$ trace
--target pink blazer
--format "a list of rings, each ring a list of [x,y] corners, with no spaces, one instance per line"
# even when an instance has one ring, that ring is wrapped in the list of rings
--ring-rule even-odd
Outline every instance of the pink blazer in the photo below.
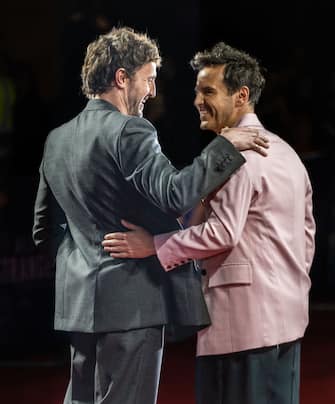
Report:
[[[170,270],[191,259],[197,259],[203,271],[203,290],[213,325],[198,333],[197,355],[223,354],[288,342],[303,336],[308,323],[308,309],[310,282],[309,273],[314,253],[315,224],[312,212],[312,189],[306,169],[293,149],[277,135],[266,132],[270,139],[270,148],[267,158],[251,151],[242,152],[247,161],[210,200],[207,221],[178,232],[155,236],[154,240],[158,257],[164,268]],[[250,126],[265,130],[254,113],[244,115],[239,126]]]

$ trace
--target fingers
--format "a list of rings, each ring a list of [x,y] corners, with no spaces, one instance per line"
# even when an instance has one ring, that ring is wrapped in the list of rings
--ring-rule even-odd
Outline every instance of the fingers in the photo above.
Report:
[[[109,233],[104,236],[104,240],[101,243],[105,252],[108,252],[111,257],[116,258],[132,258],[133,255],[129,249],[128,242],[128,237],[127,232],[116,232],[114,233]],[[139,227],[129,222],[122,220],[122,224],[126,227],[133,230],[138,229]]]
[[[263,148],[268,148],[270,147],[269,140],[265,138],[258,137],[257,139],[256,137],[256,143],[260,146],[265,147]]]
[[[109,238],[102,241],[102,245],[105,247],[120,246],[127,246],[127,238],[126,240],[125,234],[120,233],[123,237],[121,238],[116,238],[115,239],[114,234],[119,234],[117,233],[111,233],[105,236],[106,237],[108,236]]]
[[[258,131],[256,136],[253,136],[251,147],[251,149],[255,151],[263,156],[267,156],[266,148],[267,150],[270,146],[268,137],[264,136],[265,135],[260,135]]]
[[[264,148],[269,148],[269,141],[266,137],[262,136],[257,136],[254,140],[254,142],[255,144]]]
[[[130,257],[132,256],[131,252],[126,245],[114,244],[116,245],[109,244],[105,244],[104,247],[104,251],[110,253],[110,255],[114,257],[116,253],[117,254],[118,254],[118,257],[122,257],[119,254],[121,254],[125,257]]]
[[[255,151],[261,155],[265,157],[268,155],[266,151],[263,147],[258,146],[258,145],[255,144],[250,148]]]
[[[249,133],[254,135],[254,137],[258,139],[267,144],[269,141],[268,137],[260,133],[260,132],[258,129],[247,127],[238,127],[238,131],[242,133]],[[262,132],[264,131],[260,131]]]
[[[111,257],[116,258],[132,258],[133,254],[126,243],[123,243],[118,240],[107,240],[102,242],[103,248],[105,252],[108,252]]]
[[[127,247],[127,243],[123,242],[119,240],[105,240],[101,243],[104,248],[104,249],[113,248],[111,247],[121,248],[125,248],[126,245]]]
[[[116,233],[109,233],[104,236],[104,239],[107,240],[125,240],[126,238],[126,233],[118,232],[114,232]]]

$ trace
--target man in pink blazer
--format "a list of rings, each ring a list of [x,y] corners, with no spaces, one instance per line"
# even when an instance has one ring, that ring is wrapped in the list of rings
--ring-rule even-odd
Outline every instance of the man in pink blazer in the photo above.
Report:
[[[308,309],[310,282],[309,273],[314,253],[315,224],[312,212],[312,189],[305,167],[293,149],[278,136],[266,130],[253,111],[265,84],[257,61],[248,55],[221,42],[208,51],[198,53],[190,63],[198,73],[195,103],[200,115],[201,128],[219,132],[226,127],[253,127],[270,138],[270,147],[266,158],[251,151],[242,152],[247,162],[226,183],[202,203],[202,217],[199,222],[183,230],[153,237],[143,229],[130,223],[123,223],[133,231],[126,233],[114,233],[107,235],[103,245],[115,258],[140,257],[156,254],[166,271],[173,270],[192,259],[198,260],[203,280],[203,291],[213,324],[198,333],[197,346],[196,379],[197,404],[298,404],[300,379],[300,343],[308,323]]]

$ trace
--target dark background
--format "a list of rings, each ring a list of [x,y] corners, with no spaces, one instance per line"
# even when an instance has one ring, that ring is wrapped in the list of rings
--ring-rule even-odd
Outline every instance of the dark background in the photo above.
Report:
[[[139,2],[40,0],[2,2],[0,9],[0,84],[10,82],[14,98],[0,86],[0,106],[4,104],[7,95],[12,122],[6,129],[0,119],[0,334],[5,346],[20,340],[23,330],[31,340],[31,344],[54,343],[52,328],[53,304],[53,270],[38,256],[31,239],[32,213],[44,140],[51,129],[71,118],[87,103],[80,93],[80,69],[87,44],[114,25],[125,24],[146,32],[159,42],[164,64],[158,78],[158,96],[147,105],[146,115],[156,125],[163,150],[177,167],[182,167],[190,162],[214,136],[210,133],[200,131],[198,116],[193,104],[195,76],[189,64],[194,53],[222,40],[255,56],[267,70],[267,85],[256,111],[267,128],[279,134],[293,146],[304,162],[310,174],[314,191],[314,212],[317,223],[316,254],[311,273],[312,281],[311,299],[313,303],[335,301],[335,273],[334,144],[335,74],[331,44],[332,18],[335,6],[313,5],[303,1],[279,2],[225,2],[197,0],[173,0],[166,2],[143,1]]]

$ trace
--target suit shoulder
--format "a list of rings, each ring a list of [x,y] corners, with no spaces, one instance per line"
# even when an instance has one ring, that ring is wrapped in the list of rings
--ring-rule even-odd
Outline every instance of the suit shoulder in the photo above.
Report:
[[[57,127],[53,128],[47,135],[45,143],[47,144],[52,143],[56,141],[61,137],[63,137],[70,131],[74,124],[76,118],[74,118],[62,124]]]
[[[110,111],[105,115],[105,119],[103,121],[103,125],[108,128],[112,127],[117,128],[122,131],[125,129],[129,129],[134,130],[132,129],[137,128],[140,130],[147,130],[154,131],[155,129],[153,125],[147,120],[145,118],[134,116],[122,114],[121,112],[117,111]]]
[[[146,119],[142,117],[132,116],[127,116],[128,119],[127,120],[125,124],[126,127],[129,128],[138,128],[142,130],[144,129],[145,130],[156,131],[155,127]]]
[[[50,131],[46,137],[45,144],[49,144],[50,143],[63,132],[66,127],[66,124],[64,124],[51,130]]]

